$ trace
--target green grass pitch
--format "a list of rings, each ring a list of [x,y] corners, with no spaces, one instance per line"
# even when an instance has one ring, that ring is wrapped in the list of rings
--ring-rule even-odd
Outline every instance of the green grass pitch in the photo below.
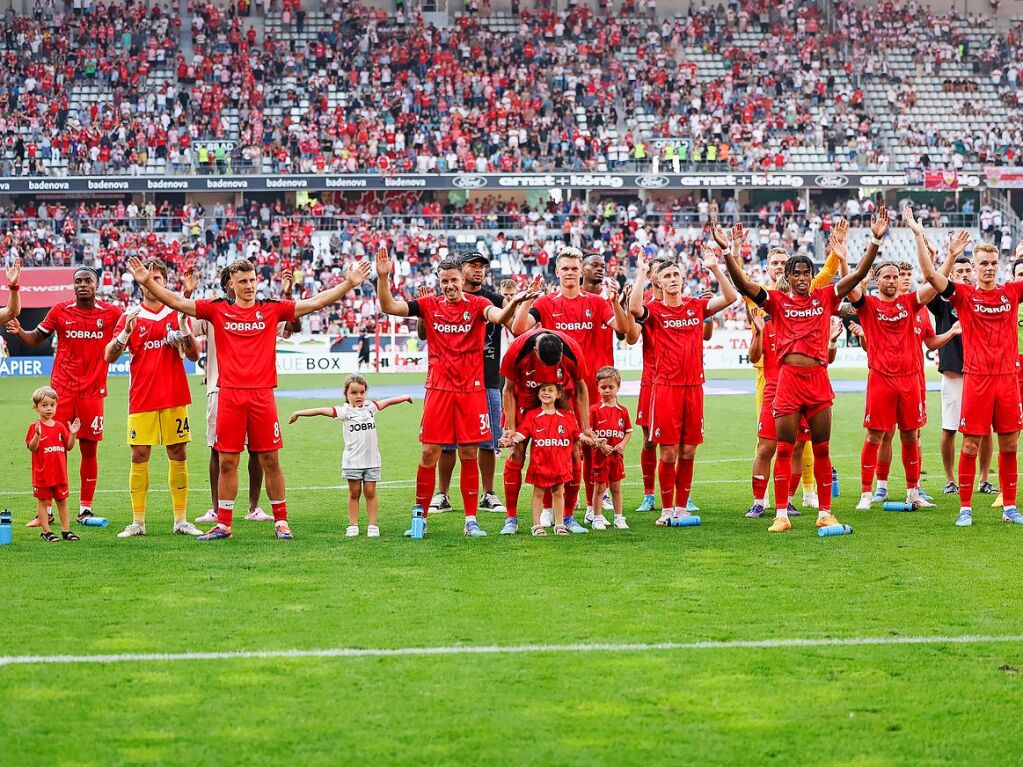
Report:
[[[698,452],[694,496],[705,522],[701,528],[655,529],[652,515],[628,514],[633,529],[562,538],[499,537],[500,516],[481,514],[486,540],[465,539],[458,512],[434,517],[426,542],[402,540],[413,492],[420,402],[387,410],[378,419],[384,458],[380,540],[345,539],[337,424],[312,418],[287,427],[283,462],[296,541],[274,542],[270,525],[237,521],[233,542],[203,544],[171,535],[164,455],[154,451],[147,539],[115,539],[128,519],[125,379],[111,379],[97,510],[112,520],[109,529],[80,528],[82,543],[45,545],[23,524],[34,511],[23,435],[32,417],[29,394],[41,381],[8,378],[0,386],[0,408],[9,438],[0,449],[0,504],[15,512],[15,545],[0,548],[1,656],[258,650],[624,643],[1023,634],[1023,605],[1018,584],[1022,530],[1003,525],[981,495],[973,529],[953,527],[955,500],[943,497],[935,424],[925,431],[925,483],[940,507],[915,514],[855,512],[863,396],[839,395],[832,446],[842,481],[837,516],[855,527],[855,535],[819,540],[808,514],[787,535],[768,535],[768,520],[745,520],[754,417],[751,397],[708,397],[706,442]],[[1018,763],[1023,746],[1018,714],[1023,695],[1023,646],[1005,643],[553,652],[522,654],[314,658],[0,666],[0,763],[13,765],[318,764],[621,765],[625,764],[992,765]],[[193,384],[190,518],[208,508],[203,390]],[[628,457],[627,511],[641,496],[637,438]],[[294,377],[281,381],[285,389],[339,385],[337,377]],[[283,422],[291,410],[325,401],[279,400]],[[373,376],[371,388],[409,378]],[[891,487],[902,482],[897,449]],[[77,452],[70,458],[73,487],[77,486]]]

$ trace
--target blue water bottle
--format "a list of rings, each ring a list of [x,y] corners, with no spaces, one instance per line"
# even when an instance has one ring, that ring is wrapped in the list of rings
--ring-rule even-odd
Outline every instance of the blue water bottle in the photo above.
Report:
[[[107,527],[109,523],[107,518],[96,516],[90,516],[84,518],[80,523],[86,526]]]
[[[673,517],[670,521],[669,525],[678,527],[695,526],[701,525],[701,516],[689,515],[687,516]]]
[[[12,515],[5,507],[0,513],[0,545],[8,545],[12,543]]]
[[[840,493],[839,480],[837,469],[833,465],[832,472],[832,497],[839,497]]]
[[[830,525],[818,529],[818,533],[819,537],[834,536],[847,535],[853,532],[851,526],[843,524],[839,524],[835,525]]]
[[[911,512],[916,510],[916,508],[913,504],[905,502],[888,501],[884,503],[882,507],[884,511],[907,512]]]
[[[425,519],[423,507],[417,504],[413,506],[412,510],[411,531],[411,539],[423,539],[425,531]]]

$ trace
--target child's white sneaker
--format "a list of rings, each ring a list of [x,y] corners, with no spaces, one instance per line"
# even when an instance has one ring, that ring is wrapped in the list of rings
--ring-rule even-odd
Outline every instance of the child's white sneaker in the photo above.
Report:
[[[626,518],[622,515],[615,515],[613,522],[613,528],[621,530],[626,530],[630,529],[627,523]]]
[[[378,526],[374,525],[369,525],[367,528],[367,538],[380,538],[380,531]]]
[[[346,528],[345,535],[347,537],[357,537],[359,534],[359,529],[358,525],[350,525]]]

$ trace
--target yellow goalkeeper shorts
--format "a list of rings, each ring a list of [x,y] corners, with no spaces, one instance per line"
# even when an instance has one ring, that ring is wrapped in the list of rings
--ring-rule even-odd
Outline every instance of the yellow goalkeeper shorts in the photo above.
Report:
[[[129,414],[127,421],[127,440],[129,445],[151,446],[158,445],[165,446],[191,442],[188,406],[177,406],[160,410]]]

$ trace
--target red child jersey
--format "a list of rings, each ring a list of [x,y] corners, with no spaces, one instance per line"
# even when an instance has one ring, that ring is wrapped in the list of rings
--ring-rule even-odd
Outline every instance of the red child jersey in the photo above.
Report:
[[[410,316],[420,317],[425,324],[428,359],[428,369],[425,388],[447,391],[480,391],[484,386],[484,351],[487,321],[484,312],[493,305],[490,300],[479,295],[463,293],[462,301],[453,303],[443,296],[429,296],[408,302]]]
[[[537,409],[527,413],[522,423],[517,425],[516,431],[531,440],[529,458],[531,466],[542,467],[542,475],[556,477],[571,477],[573,468],[573,449],[575,441],[580,432],[576,419],[566,411],[558,410],[547,412]]]
[[[626,434],[632,430],[632,425],[628,410],[619,404],[608,405],[603,403],[599,403],[590,407],[590,426],[597,438],[602,438],[613,447],[624,441]]]
[[[163,305],[155,313],[142,306],[134,330],[130,333],[126,351],[131,355],[129,389],[129,414],[154,411],[191,404],[190,392],[180,352],[167,342],[167,334],[172,330],[179,330],[178,312]],[[117,335],[126,327],[126,317],[122,316],[115,328]]]
[[[562,386],[566,403],[571,411],[575,392],[575,381],[586,380],[590,374],[580,346],[564,333],[543,328],[537,328],[518,337],[509,345],[501,362],[500,374],[514,384],[516,403],[520,409],[531,410],[539,407],[538,388],[544,383],[555,383]],[[553,333],[563,340],[564,347],[561,361],[557,365],[549,366],[542,363],[535,353],[537,337],[544,333]]]
[[[70,432],[66,424],[56,421],[50,426],[43,424],[38,448],[32,455],[32,487],[50,487],[68,484],[67,463],[67,446],[70,440]],[[26,436],[26,446],[31,442],[38,422],[34,422],[29,426]]]
[[[641,324],[642,352],[642,363],[641,386],[648,386],[652,384],[654,376],[656,361],[656,343],[653,324],[643,320]],[[648,308],[655,303],[660,303],[660,299],[652,299],[645,304]]]
[[[530,310],[530,314],[543,327],[561,331],[577,342],[581,348],[588,367],[590,378],[596,374],[598,362],[602,364],[613,364],[613,350],[612,331],[606,330],[615,317],[609,300],[597,294],[581,292],[577,297],[569,299],[560,294],[546,294],[536,299]]]
[[[56,349],[50,385],[61,395],[85,399],[104,398],[107,394],[108,363],[104,360],[105,348],[114,336],[114,329],[123,311],[112,305],[97,301],[92,309],[79,308],[75,302],[54,306],[37,328],[43,332],[56,334]]]
[[[922,365],[918,327],[918,313],[924,305],[919,302],[917,293],[913,292],[886,302],[876,296],[864,296],[856,307],[858,318],[866,336],[868,367],[871,371],[889,376],[917,375]]]
[[[295,322],[295,301],[258,300],[249,308],[240,308],[234,301],[221,298],[212,300],[196,300],[196,318],[208,321],[213,330],[216,346],[219,388],[273,388],[277,387],[276,344],[278,322]]]
[[[839,300],[833,284],[812,291],[802,297],[778,290],[766,290],[766,298],[760,306],[771,316],[777,335],[777,349],[779,364],[787,355],[796,353],[815,359],[826,366],[828,362],[828,346],[830,335],[830,317],[837,311]]]
[[[1023,291],[1023,282],[1010,282],[986,291],[973,286],[954,283],[954,292],[948,300],[957,311],[962,329],[962,342],[964,357],[963,372],[978,375],[988,375],[1016,373],[1019,366],[1017,334],[1017,311]]]
[[[701,298],[683,298],[679,306],[669,306],[663,302],[654,302],[646,306],[645,324],[651,325],[656,337],[655,372],[652,383],[659,385],[678,386],[699,385],[704,382],[703,351],[703,326],[709,300]]]

